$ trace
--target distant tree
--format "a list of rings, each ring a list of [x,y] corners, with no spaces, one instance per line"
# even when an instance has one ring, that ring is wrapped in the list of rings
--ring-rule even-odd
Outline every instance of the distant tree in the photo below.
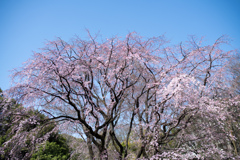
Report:
[[[227,127],[231,130],[231,134],[230,135],[234,137],[229,139],[231,139],[231,145],[233,146],[235,155],[240,153],[240,126],[240,105],[235,103],[236,104],[229,105],[229,109],[228,107],[229,112],[231,112],[231,117],[234,117],[232,118],[228,118],[227,123]],[[239,50],[232,58],[229,62],[229,73],[231,73],[232,79],[231,84],[230,82],[231,87],[234,92],[232,96],[235,97],[235,101],[240,101],[240,57]]]
[[[231,82],[232,87],[236,93],[236,94],[240,94],[240,54],[238,53],[234,55],[230,61],[229,66],[229,70],[231,74],[232,72],[233,79],[232,84]]]
[[[71,44],[60,39],[50,41],[40,53],[34,53],[33,57],[20,69],[14,72],[13,77],[16,83],[12,88],[8,90],[8,94],[25,104],[34,104],[34,106],[41,106],[42,111],[52,119],[65,123],[66,129],[70,127],[82,136],[88,149],[89,159],[122,159],[132,157],[140,159],[159,159],[163,158],[174,159],[212,158],[214,159],[234,157],[231,151],[218,147],[217,141],[221,138],[225,139],[230,134],[230,130],[224,129],[223,121],[233,118],[226,107],[226,103],[231,105],[237,103],[233,97],[228,97],[228,102],[223,101],[223,95],[231,95],[227,81],[226,70],[227,60],[234,51],[225,51],[220,47],[227,42],[226,37],[221,37],[212,45],[202,45],[202,40],[198,41],[194,38],[184,44],[173,46],[167,46],[167,42],[164,37],[156,37],[145,39],[131,32],[125,39],[113,38],[102,42],[90,36],[90,40],[74,39]],[[131,143],[136,143],[135,155],[130,154]],[[124,136],[118,136],[117,132],[123,128],[126,129]],[[137,139],[131,138],[131,135],[136,135]],[[215,126],[222,129],[220,133]],[[98,154],[93,150],[98,149]],[[193,144],[199,147],[191,146]]]
[[[62,134],[65,139],[66,139],[66,143],[69,147],[70,151],[71,149],[71,154],[69,159],[72,160],[84,160],[89,159],[90,155],[89,155],[86,143],[83,139],[79,138],[77,138],[73,136],[66,134]],[[97,151],[97,149],[95,148],[93,148],[96,153]]]

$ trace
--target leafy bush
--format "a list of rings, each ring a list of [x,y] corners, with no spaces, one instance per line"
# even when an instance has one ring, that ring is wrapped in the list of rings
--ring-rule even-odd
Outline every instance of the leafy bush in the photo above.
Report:
[[[31,160],[66,160],[68,159],[70,155],[68,147],[66,144],[66,140],[61,136],[59,134],[59,136],[54,143],[54,141],[50,142],[48,141],[44,144],[46,145],[42,145],[39,147],[37,152],[33,154]]]

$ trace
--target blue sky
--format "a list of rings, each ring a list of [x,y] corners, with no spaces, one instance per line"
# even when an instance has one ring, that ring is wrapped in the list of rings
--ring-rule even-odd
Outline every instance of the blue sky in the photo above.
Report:
[[[141,35],[146,37],[157,36],[165,34],[167,38],[176,44],[188,39],[188,35],[195,35],[199,37],[204,36],[210,44],[221,35],[226,34],[232,38],[232,48],[240,49],[240,0],[107,0],[45,0],[0,0],[0,87],[4,90],[10,88],[10,70],[21,67],[23,62],[32,57],[32,51],[37,51],[39,48],[44,47],[44,43],[48,40],[53,40],[57,37],[61,37],[66,42],[76,35],[86,38],[86,28],[93,34],[100,32],[103,38],[116,35],[124,37],[127,33],[135,31]]]

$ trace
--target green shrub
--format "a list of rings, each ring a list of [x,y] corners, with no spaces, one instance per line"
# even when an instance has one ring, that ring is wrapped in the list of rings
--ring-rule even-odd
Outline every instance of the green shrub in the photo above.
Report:
[[[46,145],[41,145],[38,149],[36,153],[33,154],[31,160],[66,160],[69,158],[70,154],[70,152],[68,146],[67,146],[65,138],[59,135],[54,135],[44,144]]]

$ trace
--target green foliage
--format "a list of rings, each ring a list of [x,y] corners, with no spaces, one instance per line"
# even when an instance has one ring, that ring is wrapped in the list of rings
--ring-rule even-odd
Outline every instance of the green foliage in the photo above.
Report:
[[[128,142],[128,149],[133,152],[136,152],[138,148],[138,144],[135,142],[130,143],[132,142]],[[123,146],[124,149],[126,146],[126,142],[125,141],[120,144]]]
[[[31,160],[66,160],[69,158],[70,154],[69,148],[68,147],[66,143],[66,139],[62,137],[64,136],[58,135],[54,135],[44,144],[46,145],[41,145],[38,149],[36,153],[33,154]]]
[[[30,159],[32,154],[32,159],[45,160],[67,160],[70,156],[70,151],[65,138],[58,133],[51,133],[55,127],[56,122],[52,121],[46,121],[46,116],[40,113],[36,110],[25,110],[23,106],[19,104],[13,99],[11,99],[11,103],[6,103],[8,99],[5,99],[1,93],[1,88],[0,91],[0,133],[0,147],[3,147],[4,155],[0,155],[0,160],[10,159],[14,158],[19,159]],[[27,140],[22,143],[26,143],[17,151],[14,152],[17,153],[17,157],[10,157],[9,154],[14,147],[18,141],[17,139],[6,145],[4,143],[12,139],[12,137],[16,135],[18,127],[21,122],[22,121],[32,117],[36,119],[33,119],[39,122],[37,123],[24,123],[23,127],[18,134],[25,134]],[[44,145],[36,146],[36,144],[32,144],[32,137],[39,138],[41,139],[45,135],[50,133],[50,136]],[[7,110],[7,112],[3,114],[3,109]],[[38,127],[38,129],[33,132],[31,131]],[[30,155],[26,158],[25,155]],[[44,122],[48,122],[47,124]]]
[[[7,136],[5,135],[0,135],[0,145],[1,147],[3,143],[7,141],[6,140]]]

